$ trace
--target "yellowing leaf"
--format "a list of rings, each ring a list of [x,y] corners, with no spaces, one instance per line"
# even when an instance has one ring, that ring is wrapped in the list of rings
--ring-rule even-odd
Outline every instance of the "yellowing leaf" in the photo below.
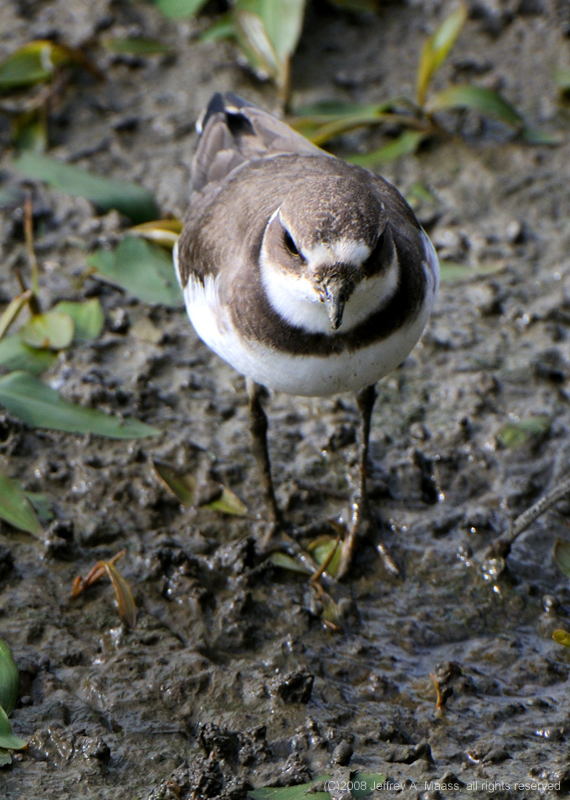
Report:
[[[417,101],[420,106],[424,105],[427,88],[433,76],[445,60],[457,38],[468,16],[468,10],[466,5],[463,3],[448,16],[434,33],[424,44],[418,69],[417,82]]]
[[[239,516],[244,516],[247,512],[247,507],[239,497],[231,490],[223,485],[220,497],[213,501],[206,504],[206,507],[228,515]]]
[[[13,299],[11,301],[0,318],[0,340],[2,339],[21,311],[24,306],[28,304],[33,295],[32,291],[28,289],[20,295]]]
[[[183,227],[183,224],[181,220],[174,218],[147,222],[129,229],[129,234],[140,237],[166,248],[172,249],[178,240]]]
[[[51,79],[57,66],[70,60],[70,55],[67,49],[46,40],[39,40],[27,44],[20,48],[0,65],[0,90],[4,90],[36,84]]]
[[[550,417],[543,415],[537,415],[524,420],[520,420],[516,422],[508,423],[501,428],[497,435],[498,442],[505,448],[517,447],[526,443],[531,439],[535,437],[540,437],[547,433],[551,425],[551,421]]]
[[[68,314],[53,310],[45,313],[33,315],[29,321],[20,329],[19,334],[22,341],[29,346],[39,349],[60,350],[68,347],[72,343],[74,332],[74,324],[72,319]]]
[[[553,634],[553,639],[558,643],[566,647],[570,647],[570,633],[561,629],[557,629]]]
[[[131,629],[136,627],[136,608],[133,596],[129,586],[114,564],[109,561],[104,562],[105,569],[112,583],[116,596],[119,613],[122,621]]]

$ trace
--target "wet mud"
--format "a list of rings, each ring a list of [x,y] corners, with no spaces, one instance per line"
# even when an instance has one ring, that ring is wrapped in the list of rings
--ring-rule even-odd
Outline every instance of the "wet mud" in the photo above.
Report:
[[[372,426],[370,491],[378,528],[337,595],[341,631],[323,627],[321,600],[303,577],[258,563],[254,547],[264,515],[248,435],[245,382],[198,341],[183,311],[145,305],[85,274],[88,250],[116,239],[127,223],[114,212],[99,216],[89,202],[32,185],[43,303],[99,296],[107,322],[101,339],[65,351],[43,378],[69,400],[146,420],[164,431],[157,439],[124,442],[29,429],[8,413],[0,413],[0,470],[52,499],[57,513],[44,542],[2,524],[0,531],[0,632],[13,652],[23,680],[12,729],[31,744],[0,775],[0,793],[11,800],[24,797],[245,798],[252,787],[301,784],[325,773],[345,782],[356,772],[385,774],[387,785],[375,797],[557,797],[570,791],[568,651],[551,640],[554,629],[570,627],[570,586],[553,561],[555,538],[568,538],[568,502],[539,519],[516,542],[501,576],[481,570],[484,552],[510,521],[568,475],[570,455],[570,146],[527,146],[501,125],[467,114],[447,121],[464,135],[434,143],[382,172],[413,201],[443,260],[465,266],[465,278],[444,281],[430,327],[404,365],[381,383]],[[139,181],[155,192],[164,214],[184,214],[197,115],[214,90],[233,90],[270,109],[277,109],[275,91],[238,67],[234,45],[195,40],[205,22],[169,23],[145,2],[5,2],[0,13],[0,53],[54,32],[73,45],[99,34],[157,36],[172,46],[175,56],[111,57],[96,49],[106,80],[79,75],[51,120],[52,153],[105,175]],[[336,98],[370,103],[413,91],[421,42],[446,12],[445,2],[384,4],[378,19],[342,14],[319,4],[310,13],[292,71],[293,104]],[[568,66],[570,19],[564,2],[497,2],[482,0],[437,82],[477,79],[500,89],[535,126],[568,134],[568,116],[551,77],[554,66]],[[278,503],[298,526],[346,512],[356,457],[357,408],[353,396],[315,400],[276,395],[266,400]],[[182,508],[153,475],[149,456],[211,474],[242,497],[259,521]],[[128,550],[119,567],[134,591],[140,621],[133,631],[120,625],[110,585],[102,580],[76,601],[69,598],[73,578],[123,548]],[[21,218],[12,212],[1,215],[2,303],[19,292],[13,267],[26,268]],[[507,422],[548,416],[550,427],[516,447],[502,447],[498,435]],[[333,142],[338,155],[375,147],[378,132],[359,131]],[[374,545],[383,540],[401,570],[398,578],[386,571]],[[8,130],[3,122],[4,171],[18,180],[9,167]],[[446,699],[438,711],[432,673]]]

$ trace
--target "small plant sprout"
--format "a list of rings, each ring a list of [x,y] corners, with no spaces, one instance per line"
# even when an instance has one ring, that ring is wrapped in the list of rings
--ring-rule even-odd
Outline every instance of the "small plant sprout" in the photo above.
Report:
[[[97,562],[85,578],[77,576],[74,581],[71,594],[74,599],[78,597],[87,589],[106,574],[111,581],[116,597],[119,614],[122,622],[130,628],[136,627],[136,607],[132,593],[128,584],[115,566],[116,562],[126,554],[126,550],[122,550],[109,560]]]

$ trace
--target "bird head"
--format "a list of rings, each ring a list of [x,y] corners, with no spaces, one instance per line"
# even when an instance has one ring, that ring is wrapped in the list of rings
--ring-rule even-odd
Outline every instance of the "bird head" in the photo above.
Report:
[[[319,195],[306,190],[292,193],[273,214],[267,223],[261,250],[261,273],[267,296],[274,309],[289,322],[312,332],[334,332],[346,329],[355,315],[344,312],[356,310],[358,318],[362,316],[358,309],[367,302],[367,297],[356,298],[383,256],[387,239],[386,220],[381,206],[374,196],[363,197],[362,190],[358,193],[345,190],[339,198],[338,180],[334,186],[336,194],[321,185]]]

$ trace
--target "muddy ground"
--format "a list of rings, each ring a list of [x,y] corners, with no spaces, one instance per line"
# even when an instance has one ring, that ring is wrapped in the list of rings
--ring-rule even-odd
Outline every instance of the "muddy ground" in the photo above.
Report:
[[[58,516],[46,543],[3,525],[0,530],[0,632],[12,649],[22,676],[21,700],[12,717],[14,731],[31,743],[0,776],[2,797],[246,798],[248,788],[302,783],[324,773],[348,780],[351,771],[383,773],[394,786],[375,792],[376,797],[555,797],[570,791],[568,652],[551,639],[555,628],[570,628],[570,587],[552,559],[556,537],[568,537],[569,504],[561,503],[520,536],[500,577],[480,570],[486,548],[514,517],[567,476],[570,456],[570,146],[524,146],[503,127],[466,114],[461,121],[464,137],[441,141],[383,171],[410,198],[421,183],[435,198],[416,207],[443,259],[465,265],[465,279],[443,282],[434,316],[422,342],[399,370],[381,383],[373,421],[371,493],[381,535],[400,568],[400,578],[386,572],[372,543],[363,549],[352,578],[337,590],[343,631],[325,630],[318,598],[302,577],[256,565],[253,538],[259,523],[181,508],[151,474],[150,454],[199,471],[211,453],[217,477],[244,498],[254,515],[263,512],[248,435],[245,381],[200,344],[183,312],[145,305],[85,275],[87,251],[114,238],[128,224],[115,213],[99,216],[90,203],[34,185],[34,208],[43,302],[99,296],[107,314],[101,340],[72,348],[42,377],[70,400],[143,419],[163,429],[161,437],[129,443],[28,429],[9,414],[0,415],[0,470],[53,500]],[[232,90],[277,111],[276,92],[241,69],[233,44],[196,42],[205,21],[170,24],[145,2],[76,1],[4,2],[0,10],[0,55],[7,55],[24,42],[56,33],[73,46],[104,34],[156,36],[173,47],[174,56],[110,57],[93,47],[106,81],[79,74],[52,118],[52,153],[106,175],[139,181],[156,193],[163,214],[184,214],[196,116],[214,90]],[[310,13],[292,71],[292,105],[334,98],[370,103],[413,91],[420,43],[453,4],[413,0],[384,6],[377,18],[348,16],[319,4]],[[534,125],[568,135],[568,113],[559,103],[552,75],[555,66],[570,66],[570,14],[565,0],[480,0],[437,83],[472,80],[500,89]],[[279,501],[293,522],[301,524],[341,513],[347,507],[357,414],[353,397],[311,400],[279,395],[268,400],[271,444]],[[133,587],[140,615],[135,631],[120,625],[109,584],[103,581],[76,602],[69,599],[73,577],[126,546],[120,569]],[[13,211],[2,214],[2,303],[19,292],[14,266],[27,270],[20,217]],[[550,429],[516,448],[501,448],[496,435],[507,422],[548,415]],[[364,130],[333,143],[338,155],[377,146],[378,133]],[[431,672],[451,694],[439,712]],[[11,175],[8,127],[3,121],[4,176]],[[558,784],[561,790],[514,786],[533,782]]]

